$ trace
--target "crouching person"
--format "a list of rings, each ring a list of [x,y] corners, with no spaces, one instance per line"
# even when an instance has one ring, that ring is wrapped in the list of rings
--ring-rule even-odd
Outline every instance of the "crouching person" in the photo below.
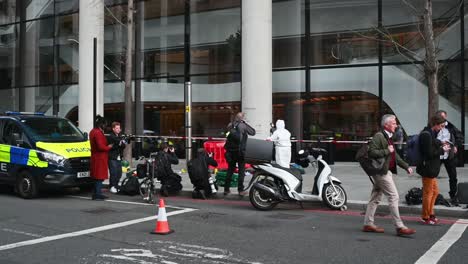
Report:
[[[190,179],[194,187],[192,194],[192,198],[197,199],[205,199],[211,197],[213,193],[212,188],[210,181],[211,174],[210,174],[208,166],[218,167],[218,163],[212,158],[212,153],[207,153],[203,148],[199,148],[197,152],[197,157],[191,160],[187,165],[187,167]]]
[[[166,142],[162,143],[161,142],[160,151],[156,157],[155,156],[156,162],[156,176],[161,182],[161,187],[160,192],[162,196],[169,196],[169,194],[175,194],[179,192],[182,188],[181,181],[181,176],[175,173],[172,169],[171,165],[176,165],[180,162],[175,154],[175,150],[173,146],[169,146]]]

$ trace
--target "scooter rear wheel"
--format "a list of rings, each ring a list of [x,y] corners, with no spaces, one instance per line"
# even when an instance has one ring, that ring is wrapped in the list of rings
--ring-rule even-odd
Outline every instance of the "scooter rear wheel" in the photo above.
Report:
[[[278,203],[279,202],[275,200],[269,196],[263,193],[259,189],[254,186],[253,186],[249,192],[249,196],[251,203],[256,209],[264,211],[270,210],[274,208]],[[262,184],[275,189],[277,188],[277,186],[273,181],[268,179],[264,179],[263,181],[262,179]]]
[[[324,185],[322,193],[322,199],[325,204],[330,208],[336,210],[342,209],[340,208],[344,206],[345,206],[347,201],[347,195],[344,189],[340,184],[336,184],[332,185],[329,183],[325,185]]]

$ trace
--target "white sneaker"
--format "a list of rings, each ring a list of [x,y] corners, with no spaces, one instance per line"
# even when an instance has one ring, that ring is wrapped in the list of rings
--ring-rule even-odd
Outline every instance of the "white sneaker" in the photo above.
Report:
[[[110,192],[114,194],[118,192],[116,188],[115,187],[111,187],[110,190]]]

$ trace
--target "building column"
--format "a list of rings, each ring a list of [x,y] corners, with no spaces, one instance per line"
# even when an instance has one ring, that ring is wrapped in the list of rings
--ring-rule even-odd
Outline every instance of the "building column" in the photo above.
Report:
[[[103,94],[103,60],[104,56],[103,52],[104,36],[104,1],[86,0],[80,0],[79,23],[79,91],[78,114],[78,120],[80,129],[84,132],[89,132],[93,127],[93,106],[94,100],[93,83],[94,57],[93,52],[94,48],[92,39],[97,38],[96,67],[96,114],[103,115]]]
[[[247,121],[256,129],[257,133],[256,138],[265,138],[269,136],[269,127],[272,117],[272,0],[242,0],[242,111],[246,113]]]

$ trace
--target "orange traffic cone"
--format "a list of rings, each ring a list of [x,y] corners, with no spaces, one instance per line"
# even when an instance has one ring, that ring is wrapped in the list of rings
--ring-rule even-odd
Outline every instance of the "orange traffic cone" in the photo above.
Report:
[[[158,217],[156,225],[155,230],[150,233],[152,234],[156,234],[165,235],[175,232],[169,228],[169,222],[168,224],[166,213],[164,200],[162,199],[161,198],[159,202]]]

